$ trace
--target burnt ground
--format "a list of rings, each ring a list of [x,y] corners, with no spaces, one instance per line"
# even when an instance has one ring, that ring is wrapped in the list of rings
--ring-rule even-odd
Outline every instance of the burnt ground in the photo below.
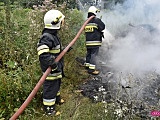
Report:
[[[144,79],[149,79],[147,84],[141,83],[142,82],[139,78],[134,78],[132,79],[136,79],[134,84],[135,85],[131,84],[122,85],[119,81],[117,76],[114,72],[109,66],[106,66],[103,64],[100,65],[101,72],[100,74],[96,76],[92,75],[92,77],[87,81],[79,86],[79,89],[83,91],[80,93],[84,96],[89,98],[94,102],[113,103],[114,105],[115,111],[119,111],[120,110],[122,112],[117,112],[117,115],[126,119],[131,118],[136,115],[143,119],[149,119],[153,117],[149,113],[153,110],[160,110],[160,76],[156,74],[152,74],[152,77],[148,77]],[[86,61],[82,58],[76,58],[76,61],[82,65]]]

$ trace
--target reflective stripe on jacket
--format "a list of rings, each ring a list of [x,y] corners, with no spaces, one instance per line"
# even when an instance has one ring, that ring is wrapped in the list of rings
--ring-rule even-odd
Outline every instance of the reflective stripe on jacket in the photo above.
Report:
[[[89,22],[85,27],[86,42],[86,46],[89,47],[94,47],[101,46],[102,44],[102,32],[105,28],[105,24],[101,21],[101,19],[94,17],[96,18],[94,18],[91,20]]]
[[[53,80],[57,79],[62,78],[63,68],[63,59],[60,60],[57,64],[56,69],[54,65],[54,62],[55,58],[60,54],[61,50],[61,46],[59,38],[55,35],[57,34],[44,33],[43,34],[40,39],[38,44],[37,45],[37,50],[39,57],[39,59],[42,71],[45,72],[50,65],[52,69],[52,70],[50,74],[47,76],[46,80]]]

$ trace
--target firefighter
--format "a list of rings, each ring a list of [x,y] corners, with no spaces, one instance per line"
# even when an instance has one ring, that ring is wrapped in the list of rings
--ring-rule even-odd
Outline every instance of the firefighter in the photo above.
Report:
[[[61,80],[64,75],[63,71],[63,67],[64,63],[63,64],[63,59],[56,63],[54,61],[58,55],[59,55],[62,50],[61,42],[58,36],[57,35],[58,30],[60,30],[62,24],[63,25],[64,24],[64,20],[65,16],[58,10],[49,10],[44,16],[44,24],[45,26],[42,32],[42,35],[37,45],[37,50],[39,58],[41,68],[43,73],[46,71],[49,66],[51,67],[51,71],[49,75],[46,78],[43,85],[43,99],[44,111],[45,111],[47,115],[58,115],[61,113],[58,111],[56,111],[55,106],[56,104],[60,104],[64,103],[64,101],[60,96],[60,90]]]
[[[96,55],[97,57],[99,50],[100,45],[101,47],[102,42],[103,32],[102,32],[105,28],[105,24],[101,21],[102,20],[96,17],[97,13],[101,11],[94,6],[91,6],[88,10],[88,18],[92,16],[95,16],[94,18],[89,21],[89,22],[85,27],[86,44],[86,48],[87,50],[85,66],[87,69],[89,74],[98,75],[100,71],[96,69]]]

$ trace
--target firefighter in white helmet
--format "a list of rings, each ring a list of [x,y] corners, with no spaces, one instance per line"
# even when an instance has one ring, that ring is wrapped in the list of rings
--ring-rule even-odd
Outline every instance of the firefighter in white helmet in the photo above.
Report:
[[[58,10],[49,10],[44,16],[44,25],[45,25],[43,30],[42,35],[37,45],[37,50],[39,58],[41,68],[43,73],[46,71],[49,66],[50,66],[52,70],[51,71],[49,75],[46,78],[43,85],[43,103],[45,112],[49,115],[58,115],[61,113],[57,111],[56,112],[55,105],[57,104],[61,104],[65,101],[60,97],[60,88],[61,80],[64,75],[63,70],[64,62],[63,64],[63,59],[56,63],[54,61],[58,55],[59,55],[62,50],[61,42],[57,35],[58,30],[60,30],[61,26],[64,22],[64,20],[65,16]]]
[[[102,42],[103,32],[102,32],[105,28],[105,24],[101,21],[102,20],[96,17],[97,13],[101,11],[94,6],[91,6],[88,10],[88,18],[92,16],[95,16],[94,18],[89,21],[89,22],[85,27],[86,44],[87,51],[86,58],[85,66],[87,69],[89,74],[98,75],[100,71],[96,69],[96,57],[99,51],[99,47],[101,46]]]

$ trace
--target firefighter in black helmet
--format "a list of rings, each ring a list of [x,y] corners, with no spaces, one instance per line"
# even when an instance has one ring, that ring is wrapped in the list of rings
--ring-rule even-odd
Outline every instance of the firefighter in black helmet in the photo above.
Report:
[[[45,112],[49,115],[58,115],[61,113],[57,111],[55,109],[55,104],[61,104],[65,101],[60,97],[60,89],[61,79],[63,76],[63,59],[62,59],[57,63],[53,62],[60,53],[62,51],[61,42],[57,35],[57,33],[64,21],[64,17],[66,17],[58,10],[49,10],[44,16],[44,22],[45,26],[43,30],[42,35],[37,46],[37,49],[39,57],[40,65],[43,73],[44,73],[50,65],[52,69],[50,73],[46,78],[43,85],[43,103]]]
[[[99,70],[96,69],[96,57],[98,53],[99,49],[100,45],[101,47],[102,42],[103,32],[102,32],[105,28],[105,24],[101,21],[102,20],[96,17],[95,17],[94,18],[90,20],[88,24],[87,24],[85,28],[86,42],[86,46],[87,50],[85,66],[87,69],[89,74],[97,75],[99,74]],[[94,16],[96,16],[98,12],[99,12],[101,11],[94,6],[91,6],[88,10],[88,18],[94,15]]]

